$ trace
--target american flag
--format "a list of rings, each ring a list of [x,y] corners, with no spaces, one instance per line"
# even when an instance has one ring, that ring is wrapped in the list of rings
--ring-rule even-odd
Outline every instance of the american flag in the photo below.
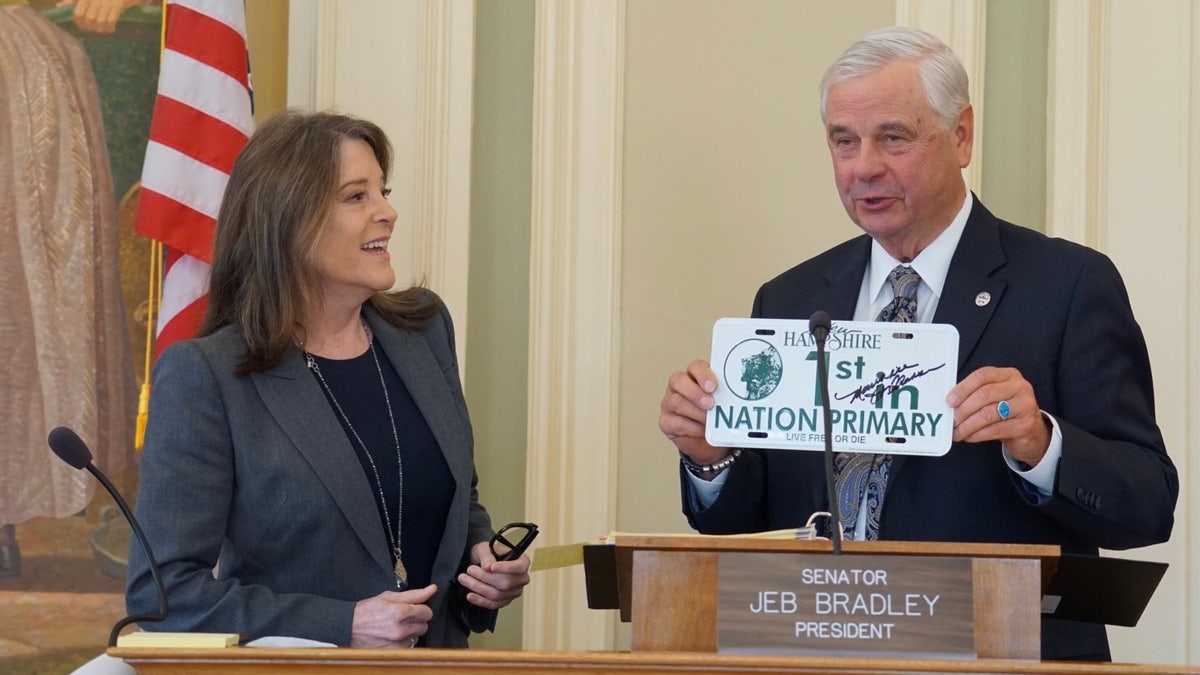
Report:
[[[137,231],[164,244],[162,302],[158,315],[155,357],[172,342],[191,337],[201,322],[205,308],[212,243],[218,209],[233,163],[252,131],[253,125],[243,2],[227,0],[179,0],[164,4],[165,40],[156,99],[143,170],[136,225]]]

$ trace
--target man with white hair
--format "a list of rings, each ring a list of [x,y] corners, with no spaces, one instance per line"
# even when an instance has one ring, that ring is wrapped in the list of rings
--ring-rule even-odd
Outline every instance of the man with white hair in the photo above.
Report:
[[[871,32],[849,47],[827,70],[821,84],[821,110],[839,193],[850,219],[866,232],[781,274],[760,288],[753,303],[753,317],[805,319],[820,308],[839,320],[921,321],[955,325],[959,333],[958,383],[946,397],[954,412],[953,446],[942,457],[838,454],[834,486],[848,537],[864,539],[1058,544],[1066,552],[1096,555],[1099,548],[1122,549],[1167,541],[1171,532],[1179,482],[1155,420],[1149,358],[1120,275],[1107,257],[1093,250],[1008,223],[993,216],[966,187],[961,172],[971,159],[975,125],[966,72],[956,56],[939,39],[915,29],[895,27]],[[821,453],[712,447],[704,438],[705,412],[712,408],[717,379],[708,363],[699,360],[671,376],[661,406],[659,428],[679,449],[684,512],[693,527],[704,533],[750,532],[797,526],[828,506]],[[1104,626],[1049,619],[1043,621],[1042,657],[1046,659],[1110,660]]]

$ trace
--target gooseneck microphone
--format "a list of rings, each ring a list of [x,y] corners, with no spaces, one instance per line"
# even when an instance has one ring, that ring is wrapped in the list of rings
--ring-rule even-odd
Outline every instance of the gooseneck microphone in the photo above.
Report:
[[[823,310],[817,310],[810,317],[809,330],[815,340],[817,348],[817,377],[823,403],[825,476],[829,504],[831,537],[834,555],[841,555],[842,541],[840,510],[834,484],[831,402],[829,387],[828,365],[825,350],[827,337],[831,329],[831,316]]]
[[[162,621],[167,615],[168,605],[160,570],[144,534],[137,521],[125,501],[112,483],[92,462],[93,456],[84,441],[71,429],[64,427],[57,427],[48,434],[48,445],[58,457],[71,466],[77,469],[86,469],[93,474],[112,496],[127,520],[149,563],[151,573],[157,589],[159,604],[159,612],[155,615],[131,615],[119,620],[113,627],[110,633],[108,647],[115,647],[120,631],[130,623],[148,621]]]

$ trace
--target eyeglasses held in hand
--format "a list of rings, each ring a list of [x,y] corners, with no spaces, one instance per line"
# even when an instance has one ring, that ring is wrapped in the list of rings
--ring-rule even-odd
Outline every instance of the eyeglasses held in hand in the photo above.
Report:
[[[517,559],[525,552],[539,533],[538,527],[535,523],[523,522],[515,522],[503,526],[491,539],[489,543],[490,550],[497,561],[508,561]],[[512,543],[515,538],[516,543]]]
[[[497,561],[508,561],[517,559],[526,551],[538,533],[538,526],[533,523],[510,523],[499,529],[489,542],[489,549]],[[498,612],[494,610],[487,610],[471,605],[466,599],[467,589],[456,581],[458,579],[452,579],[451,584],[455,592],[459,597],[458,607],[460,612],[459,617],[463,625],[474,632],[494,631]]]

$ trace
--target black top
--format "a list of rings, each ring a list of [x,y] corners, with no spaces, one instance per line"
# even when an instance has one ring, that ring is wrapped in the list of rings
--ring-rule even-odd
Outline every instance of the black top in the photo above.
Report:
[[[396,521],[399,469],[390,419],[380,382],[381,369],[394,416],[403,466],[403,498],[401,544],[403,562],[409,574],[407,581],[409,588],[420,588],[430,583],[432,568],[448,515],[455,488],[454,479],[430,428],[400,377],[385,356],[375,347],[379,360],[379,370],[370,349],[354,359],[336,360],[313,356],[326,382],[354,430],[366,445],[365,451],[334,406],[334,412],[342,425],[364,471],[378,509],[382,528],[387,531],[386,507],[394,531]],[[365,452],[369,453],[378,471],[385,503],[380,503],[380,488]]]

